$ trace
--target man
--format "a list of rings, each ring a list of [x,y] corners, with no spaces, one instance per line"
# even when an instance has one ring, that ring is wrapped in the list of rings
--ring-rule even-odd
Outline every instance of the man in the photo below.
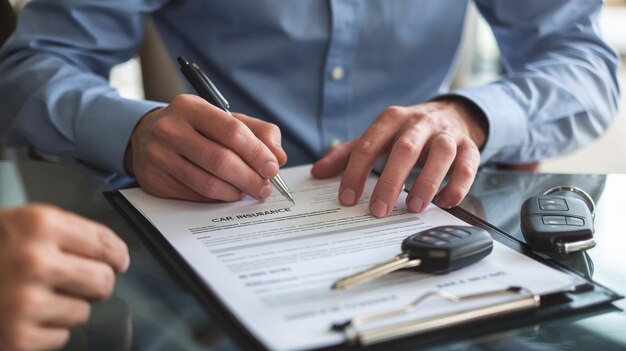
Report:
[[[87,321],[90,313],[90,302],[103,300],[112,293],[116,273],[124,272],[129,264],[128,250],[124,242],[110,230],[102,225],[50,206],[32,205],[24,207],[4,210],[0,212],[0,350],[38,350],[58,348],[65,344],[69,337],[69,328]]]
[[[200,201],[236,201],[246,194],[262,200],[272,192],[268,181],[289,156],[290,164],[315,163],[311,174],[323,178],[343,173],[338,198],[344,206],[358,203],[366,178],[378,157],[389,156],[370,201],[370,211],[379,218],[390,214],[409,172],[417,165],[423,168],[406,201],[410,211],[420,212],[432,200],[447,173],[450,180],[434,200],[440,207],[456,206],[468,192],[479,164],[532,162],[573,150],[590,142],[607,128],[614,117],[619,94],[616,78],[617,56],[600,38],[596,22],[602,1],[543,1],[475,0],[497,37],[507,74],[501,80],[482,86],[447,93],[468,3],[464,0],[387,1],[383,0],[229,1],[108,0],[33,1],[24,9],[16,33],[0,54],[1,141],[13,145],[34,145],[39,152],[56,154],[85,164],[114,183],[132,177],[154,195]],[[172,57],[183,54],[206,70],[237,112],[234,119],[196,96],[182,95],[167,104],[122,99],[106,83],[110,68],[136,54],[146,15],[151,15]]]

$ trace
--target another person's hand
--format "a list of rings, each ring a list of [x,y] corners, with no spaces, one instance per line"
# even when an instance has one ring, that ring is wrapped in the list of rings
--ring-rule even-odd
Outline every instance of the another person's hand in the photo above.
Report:
[[[194,95],[179,95],[166,107],[150,112],[139,121],[133,133],[126,153],[125,166],[128,173],[135,176],[142,188],[156,196],[198,201],[237,201],[247,194],[259,200],[265,199],[271,195],[272,189],[268,179],[276,175],[280,165],[285,164],[287,157],[281,146],[281,135],[278,126],[241,114],[233,114],[234,117]]]
[[[91,302],[105,299],[112,293],[115,281],[115,274],[125,271],[129,264],[128,249],[124,242],[105,226],[50,206],[32,205],[25,207],[5,210],[0,212],[0,350],[42,350],[58,348],[67,343],[70,328],[88,320]]]
[[[485,142],[487,131],[486,121],[476,106],[459,99],[435,101],[408,107],[390,107],[385,110],[360,138],[331,148],[325,156],[314,165],[312,173],[315,177],[322,178],[335,176],[345,169],[339,189],[339,200],[342,205],[351,206],[357,203],[362,194],[366,180],[377,158],[388,153],[388,160],[372,194],[369,205],[371,213],[377,217],[384,217],[390,214],[411,170],[417,165],[422,165],[422,170],[407,197],[407,207],[414,212],[421,212],[432,201],[447,173],[450,172],[449,182],[437,196],[436,203],[441,207],[448,208],[458,205],[468,192],[475,177],[480,161],[479,149]]]

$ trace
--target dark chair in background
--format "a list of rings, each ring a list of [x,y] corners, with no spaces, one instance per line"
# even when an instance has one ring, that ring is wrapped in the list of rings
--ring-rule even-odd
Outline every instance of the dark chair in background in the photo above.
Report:
[[[8,0],[0,0],[0,45],[1,47],[15,29],[16,23],[16,15],[11,3],[8,2]]]
[[[144,95],[147,100],[159,101],[168,103],[177,95],[182,94],[185,90],[184,85],[177,66],[173,61],[168,52],[152,20],[148,19],[145,26],[144,37],[140,48],[139,55],[141,66]]]
[[[13,32],[16,26],[16,14],[11,4],[6,0],[0,0],[0,48]],[[0,144],[0,160],[7,158],[3,147]]]

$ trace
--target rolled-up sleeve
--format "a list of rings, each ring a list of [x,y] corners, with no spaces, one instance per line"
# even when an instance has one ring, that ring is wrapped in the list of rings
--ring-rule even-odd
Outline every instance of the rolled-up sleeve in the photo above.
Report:
[[[112,67],[133,57],[142,38],[145,15],[162,5],[165,0],[140,1],[116,0],[83,0],[79,1],[32,1],[22,11],[15,34],[0,51],[0,140],[9,146],[32,145],[41,153],[52,154],[83,163],[107,179],[118,179],[124,175],[123,158],[129,138],[138,120],[147,112],[162,105],[158,102],[123,99],[108,83],[107,78]]]
[[[501,54],[506,73],[500,80],[486,85],[461,89],[453,93],[471,100],[482,109],[489,123],[489,135],[482,151],[483,162],[516,163],[532,162],[566,153],[591,142],[607,129],[616,116],[619,97],[617,77],[619,58],[602,40],[598,30],[597,18],[603,2],[596,0],[537,0],[519,1],[497,0],[476,0],[476,4],[494,32]]]

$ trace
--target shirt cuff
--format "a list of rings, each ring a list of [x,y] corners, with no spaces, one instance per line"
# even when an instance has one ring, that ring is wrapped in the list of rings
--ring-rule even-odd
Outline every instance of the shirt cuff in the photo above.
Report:
[[[107,171],[111,171],[121,175],[126,174],[124,167],[124,155],[133,130],[140,119],[151,110],[164,106],[165,104],[158,102],[143,100],[131,100],[122,98],[115,94],[101,96],[90,103],[85,112],[85,116],[80,122],[76,129],[77,151],[81,162],[97,169]]]
[[[459,96],[468,99],[481,109],[487,119],[488,127],[488,134],[487,139],[481,151],[481,164],[498,161],[508,162],[504,159],[499,159],[500,156],[506,158],[506,148],[517,149],[524,143],[527,127],[527,120],[524,112],[515,98],[514,94],[507,85],[502,82],[496,82],[485,85],[461,89],[454,91],[448,95],[455,96]]]

